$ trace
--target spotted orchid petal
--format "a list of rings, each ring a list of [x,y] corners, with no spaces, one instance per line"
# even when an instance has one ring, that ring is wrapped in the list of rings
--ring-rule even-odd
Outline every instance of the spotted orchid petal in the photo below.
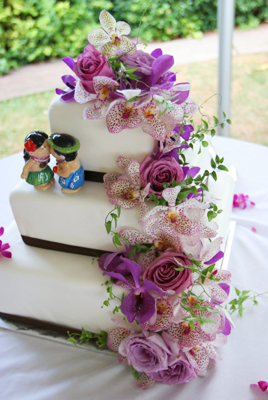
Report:
[[[114,351],[118,351],[118,348],[122,341],[133,332],[130,331],[125,328],[121,327],[116,327],[110,332],[109,332],[107,340],[107,346],[110,350]]]
[[[178,195],[181,190],[181,187],[179,186],[174,187],[176,188],[168,188],[164,190],[163,189],[162,196],[168,203],[169,207],[175,207],[176,201]]]
[[[111,108],[108,113],[106,119],[107,127],[110,133],[118,133],[125,129],[132,129],[137,127],[141,124],[141,119],[139,115],[138,110],[134,108],[133,104],[127,102],[123,100],[118,100]]]
[[[102,29],[93,29],[88,35],[88,42],[93,45],[96,46],[102,46],[106,44],[106,43],[110,41],[110,36]]]
[[[140,166],[139,162],[133,159],[120,156],[117,159],[117,164],[126,174],[129,178],[133,184],[136,190],[139,190],[141,185],[140,172]]]
[[[116,21],[114,17],[108,12],[106,10],[102,10],[99,17],[100,22],[103,29],[110,35],[112,35],[114,32],[115,34]]]
[[[122,21],[118,21],[116,24],[115,28],[115,32],[120,36],[123,35],[127,35],[131,32],[131,28],[130,27],[126,22]]]
[[[152,238],[151,238],[145,234],[138,230],[133,228],[125,228],[127,229],[123,229],[119,232],[120,236],[122,236],[129,241],[129,242],[131,246],[135,246],[136,244],[151,243],[152,243]]]
[[[180,105],[183,107],[183,108],[185,116],[192,116],[197,112],[199,107],[198,106],[192,99],[188,98],[185,102]]]
[[[124,53],[132,54],[136,54],[137,52],[137,50],[135,46],[132,42],[131,40],[124,36],[121,36],[120,39],[121,43],[120,47],[120,51]]]
[[[139,196],[140,196],[139,191],[137,191],[133,184],[130,180],[126,175],[121,175],[108,189],[107,193],[109,200],[112,205],[117,205],[125,209],[131,209],[136,207],[140,203]]]
[[[171,305],[167,300],[163,299],[158,299],[156,303],[156,308],[157,312],[156,319],[152,324],[151,320],[142,325],[142,329],[144,330],[148,330],[157,332],[165,330],[169,328],[171,324],[171,320],[173,319],[173,309]]]
[[[142,372],[143,373],[139,373],[139,380],[137,381],[137,385],[139,389],[144,390],[146,390],[150,388],[154,385],[155,381],[151,377],[146,374]]]
[[[120,174],[114,172],[110,172],[110,173],[105,174],[103,178],[104,182],[103,187],[107,189],[109,189],[113,183],[115,183],[120,176]]]
[[[114,45],[110,42],[109,42],[107,43],[106,43],[99,48],[99,50],[103,56],[107,56],[108,58],[108,59],[116,57],[118,52],[118,47]]]
[[[205,374],[209,363],[209,358],[206,351],[203,347],[197,346],[197,348],[195,349],[191,349],[191,351],[185,353],[189,361],[192,365],[195,370],[196,370],[197,374],[201,376]]]
[[[96,95],[92,94],[85,90],[80,80],[77,78],[74,97],[75,101],[81,104],[88,102],[88,101],[96,99]]]
[[[109,92],[111,91],[115,91],[116,89],[120,87],[120,84],[114,80],[108,77],[104,76],[97,76],[93,78],[93,85],[96,93],[100,99],[102,98],[101,95],[104,87],[106,90],[105,96],[111,99],[109,96]]]

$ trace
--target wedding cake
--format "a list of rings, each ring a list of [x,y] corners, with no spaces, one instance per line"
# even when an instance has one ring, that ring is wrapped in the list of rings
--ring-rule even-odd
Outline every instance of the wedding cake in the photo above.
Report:
[[[38,190],[23,179],[11,193],[10,201],[15,221],[5,234],[12,250],[12,258],[0,264],[0,311],[2,316],[25,321],[33,324],[48,323],[50,328],[54,326],[108,333],[107,347],[117,352],[119,361],[132,366],[139,375],[139,387],[146,390],[156,381],[172,384],[184,382],[205,373],[208,363],[219,358],[215,348],[224,344],[230,331],[230,324],[221,303],[228,299],[230,272],[221,270],[224,248],[228,233],[234,182],[221,158],[215,154],[207,133],[214,135],[215,129],[203,119],[195,132],[191,118],[198,110],[196,103],[189,98],[190,83],[176,83],[176,75],[170,70],[175,60],[158,49],[151,54],[138,49],[127,36],[130,32],[129,24],[117,21],[105,10],[100,13],[101,28],[88,33],[89,43],[76,62],[67,56],[64,60],[74,74],[61,77],[67,89],[57,89],[58,96],[49,106],[50,139],[51,153],[57,157],[57,167],[53,170],[60,175],[59,145],[53,149],[52,134],[75,136],[73,152],[79,148],[79,161],[85,172],[85,183],[76,194],[65,193],[57,181],[45,190]],[[153,359],[143,365],[136,351]],[[24,144],[27,150],[36,150],[29,137]]]

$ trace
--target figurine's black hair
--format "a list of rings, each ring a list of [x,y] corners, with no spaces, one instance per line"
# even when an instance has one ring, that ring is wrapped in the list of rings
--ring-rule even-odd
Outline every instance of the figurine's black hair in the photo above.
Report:
[[[50,136],[50,143],[52,142],[51,146],[53,147],[53,143],[55,146],[60,147],[62,151],[59,151],[54,148],[55,153],[59,155],[63,155],[65,157],[65,161],[69,162],[74,160],[77,156],[78,152],[76,151],[69,153],[68,151],[64,153],[64,148],[68,149],[69,148],[74,146],[78,143],[77,142],[76,138],[68,134],[62,133],[55,133]]]
[[[26,143],[29,141],[27,140],[32,140],[32,142],[36,145],[36,149],[40,148],[46,139],[48,139],[48,135],[45,132],[41,131],[31,131],[26,137],[24,143]],[[30,156],[25,147],[24,149],[23,156],[26,163],[30,158]]]

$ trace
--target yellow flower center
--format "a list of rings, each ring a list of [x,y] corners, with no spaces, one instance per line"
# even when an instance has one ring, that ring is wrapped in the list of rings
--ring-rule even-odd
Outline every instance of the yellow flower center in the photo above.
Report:
[[[157,314],[162,315],[167,309],[167,304],[163,302],[159,302],[156,307],[157,309]]]
[[[101,100],[106,100],[104,99],[108,98],[109,94],[109,91],[104,85],[100,91],[100,92],[99,96]]]
[[[139,197],[139,191],[135,191],[133,190],[129,192],[128,195],[128,199],[130,200],[134,200]]]
[[[174,209],[171,208],[168,213],[168,218],[170,219],[171,223],[175,223],[177,221],[178,217],[178,212]]]
[[[119,37],[115,34],[112,34],[112,38],[111,43],[116,46],[119,47],[120,47],[121,43],[121,41]]]
[[[144,115],[146,119],[150,119],[154,117],[156,113],[155,106],[151,105],[149,107],[145,109],[144,114]]]

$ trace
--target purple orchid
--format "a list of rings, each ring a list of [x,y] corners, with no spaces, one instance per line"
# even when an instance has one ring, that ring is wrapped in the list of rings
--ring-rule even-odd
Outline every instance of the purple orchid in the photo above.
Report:
[[[61,95],[62,100],[66,101],[75,99],[74,98],[75,89],[76,83],[76,78],[75,78],[71,75],[65,75],[61,77],[61,78],[63,82],[69,89],[70,90],[64,90],[57,88],[55,90],[58,95]],[[70,57],[65,57],[62,59],[69,68],[73,71],[73,68],[75,64],[75,61]]]
[[[125,245],[126,249],[125,251],[110,253],[106,253],[102,255],[101,254],[100,260],[98,264],[100,269],[104,272],[106,271],[119,273],[125,276],[129,274],[129,271],[127,267],[124,263],[124,259],[128,257],[128,254],[132,247],[128,246],[126,246]]]
[[[4,244],[3,245],[1,239],[0,241],[0,255],[1,253],[4,257],[9,258],[13,257],[12,256],[12,253],[9,251],[5,251],[10,248],[10,245],[8,243]],[[0,229],[0,236],[2,236],[4,232],[4,228],[2,226]]]
[[[129,270],[133,278],[135,286],[131,285],[122,274],[114,272],[110,272],[104,271],[104,274],[121,281],[132,288],[131,292],[125,297],[121,305],[121,309],[124,315],[126,315],[129,322],[133,322],[135,318],[141,325],[148,321],[152,318],[156,311],[156,299],[147,291],[152,291],[158,294],[158,295],[165,296],[165,293],[160,290],[154,283],[147,280],[146,279],[143,286],[140,285],[141,266],[136,263],[128,259],[121,259],[125,264]]]

